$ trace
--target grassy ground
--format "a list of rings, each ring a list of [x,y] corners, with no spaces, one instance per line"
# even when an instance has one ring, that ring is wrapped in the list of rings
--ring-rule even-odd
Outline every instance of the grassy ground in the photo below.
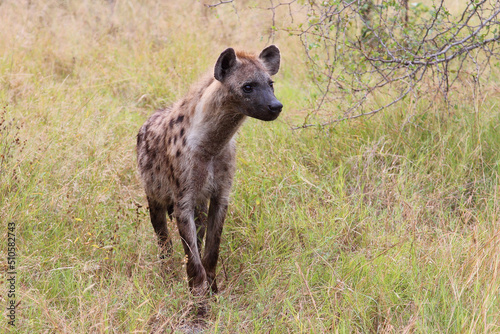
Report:
[[[287,36],[275,36],[284,56],[283,67],[276,80],[277,97],[286,105],[283,117],[271,124],[249,119],[238,136],[238,169],[223,237],[218,277],[221,293],[210,301],[211,312],[202,324],[193,323],[192,299],[187,290],[182,248],[176,231],[174,257],[162,264],[157,258],[156,240],[147,213],[145,198],[136,174],[134,144],[138,128],[155,108],[167,105],[181,96],[200,73],[210,68],[220,52],[230,44],[258,51],[268,43],[269,13],[257,8],[235,12],[231,6],[208,10],[198,4],[167,4],[163,2],[117,1],[114,7],[107,2],[43,1],[29,3],[13,1],[0,2],[0,109],[0,149],[1,285],[0,303],[6,307],[8,222],[15,223],[17,256],[16,327],[7,326],[7,317],[1,319],[0,331],[16,333],[69,333],[188,332],[257,333],[310,332],[457,333],[500,332],[500,136],[499,87],[493,82],[486,86],[484,98],[473,100],[465,90],[462,103],[450,112],[443,112],[438,102],[429,110],[418,107],[409,122],[406,104],[370,119],[366,118],[327,129],[290,130],[308,104],[311,90],[296,40]]]

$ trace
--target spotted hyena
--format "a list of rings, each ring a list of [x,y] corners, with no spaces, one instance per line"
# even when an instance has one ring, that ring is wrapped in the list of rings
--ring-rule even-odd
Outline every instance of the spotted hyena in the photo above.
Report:
[[[162,256],[169,255],[172,245],[167,228],[166,217],[175,218],[187,259],[187,273],[190,289],[196,295],[203,295],[210,289],[217,293],[215,276],[221,235],[228,204],[229,195],[235,170],[235,134],[247,116],[266,121],[276,120],[283,106],[275,97],[271,76],[278,72],[280,64],[280,52],[276,46],[272,45],[263,50],[258,56],[228,48],[220,54],[213,72],[208,74],[192,87],[187,95],[167,109],[156,111],[142,126],[137,137],[138,166],[148,200],[151,221],[158,238]],[[205,253],[201,256],[201,245],[206,232]]]

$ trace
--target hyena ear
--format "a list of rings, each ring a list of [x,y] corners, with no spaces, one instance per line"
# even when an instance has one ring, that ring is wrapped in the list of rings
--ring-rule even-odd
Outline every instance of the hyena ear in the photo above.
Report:
[[[260,53],[259,57],[263,62],[266,68],[270,75],[274,75],[278,72],[280,65],[280,52],[278,48],[274,45],[271,45],[266,48]]]
[[[223,81],[226,76],[230,73],[232,69],[236,64],[236,56],[235,52],[233,48],[229,48],[221,53],[215,65],[214,74],[215,79],[219,81]]]

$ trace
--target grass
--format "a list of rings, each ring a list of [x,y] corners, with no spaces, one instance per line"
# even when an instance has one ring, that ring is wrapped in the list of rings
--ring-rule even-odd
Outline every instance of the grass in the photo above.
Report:
[[[266,12],[237,6],[239,21],[231,6],[220,6],[215,10],[190,5],[120,1],[112,8],[108,3],[46,0],[34,3],[7,1],[0,3],[0,49],[5,50],[0,57],[0,163],[1,273],[7,272],[7,223],[15,222],[17,255],[16,328],[9,327],[3,317],[1,331],[16,333],[98,333],[158,332],[259,333],[308,332],[455,333],[500,332],[500,212],[499,201],[500,148],[498,84],[489,82],[484,100],[467,99],[471,92],[463,91],[463,103],[449,112],[442,112],[438,101],[430,111],[419,106],[409,121],[406,111],[410,106],[404,103],[382,114],[322,129],[291,131],[289,126],[302,118],[312,91],[296,40],[278,33],[276,40],[284,56],[282,71],[277,77],[276,92],[285,106],[284,116],[270,124],[248,119],[238,135],[238,168],[222,241],[218,275],[220,294],[210,301],[211,310],[203,325],[193,323],[193,299],[188,292],[181,244],[173,223],[175,251],[171,260],[161,263],[157,258],[156,241],[136,172],[134,147],[136,131],[151,112],[178,99],[201,72],[210,68],[220,52],[230,44],[257,51],[267,44]],[[2,276],[0,303],[7,305],[5,274]]]

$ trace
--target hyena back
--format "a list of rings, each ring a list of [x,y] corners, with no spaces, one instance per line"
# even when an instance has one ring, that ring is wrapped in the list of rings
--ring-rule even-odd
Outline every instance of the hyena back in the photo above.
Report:
[[[187,259],[187,272],[190,289],[195,295],[204,295],[210,287],[213,292],[218,292],[215,277],[221,235],[228,205],[228,200],[235,169],[235,143],[233,137],[247,116],[266,121],[277,119],[283,105],[275,98],[271,76],[278,72],[280,63],[280,51],[273,45],[264,49],[258,57],[244,52],[236,52],[230,48],[221,53],[215,65],[214,72],[207,75],[191,88],[188,94],[169,108],[155,112],[142,126],[137,137],[138,166],[148,200],[151,221],[158,238],[159,245],[163,255],[170,254],[172,245],[167,228],[166,217],[175,218]],[[205,250],[202,258],[201,245],[206,231]]]

